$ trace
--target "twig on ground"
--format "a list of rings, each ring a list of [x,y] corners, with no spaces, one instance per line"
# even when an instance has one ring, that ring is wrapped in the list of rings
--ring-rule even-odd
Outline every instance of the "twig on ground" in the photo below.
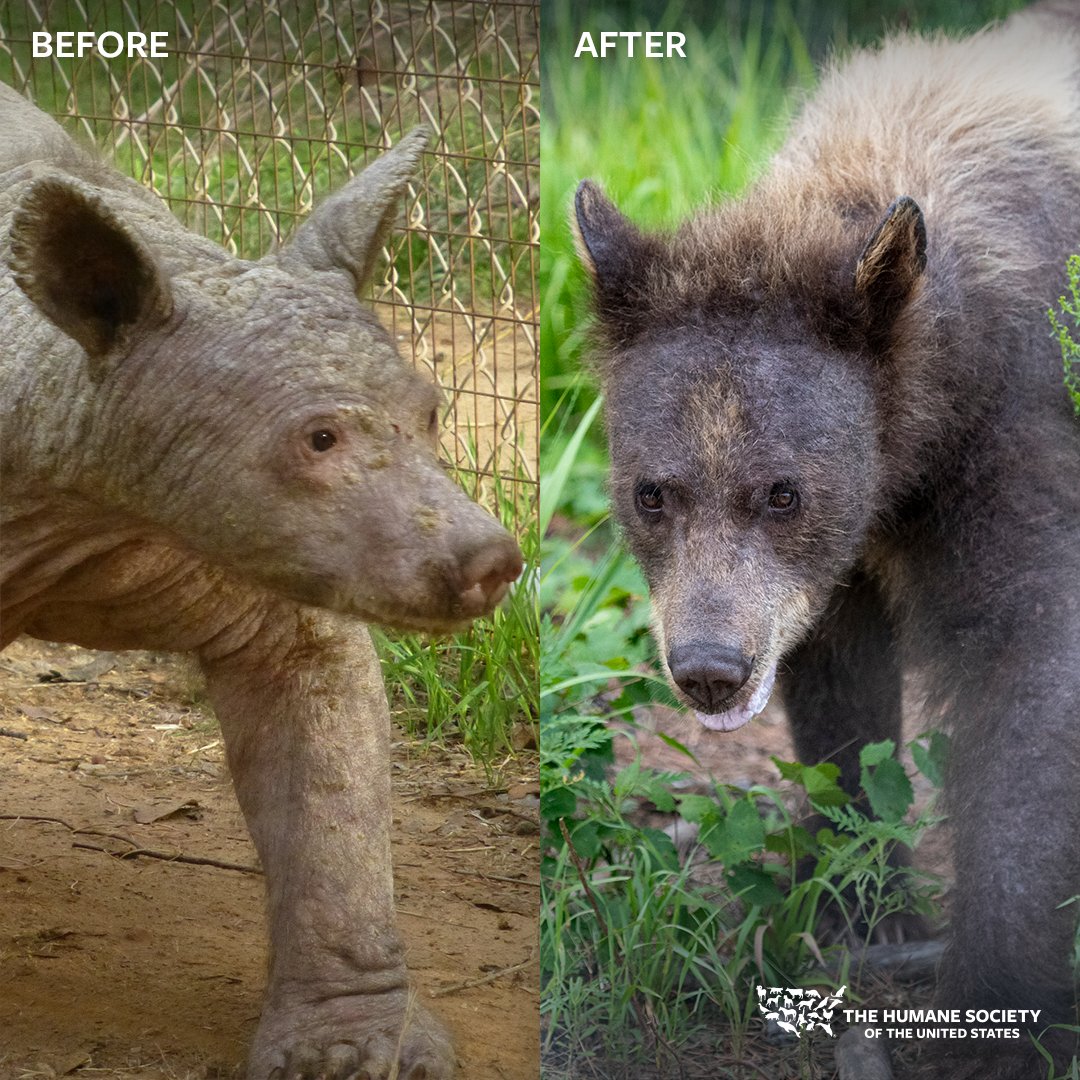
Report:
[[[484,976],[471,979],[432,991],[431,996],[436,997],[444,996],[464,989],[471,988],[487,984],[505,975],[521,970],[529,965],[533,961],[534,950],[530,949],[528,957],[519,963],[491,972]]]
[[[102,852],[121,859],[140,855],[165,861],[208,866],[261,875],[264,871],[259,867],[206,857],[184,854],[180,852],[165,852],[140,847],[136,841],[124,835],[91,828],[79,828],[60,818],[49,816],[22,814],[0,814],[0,820],[33,821],[59,824],[75,834],[99,836],[119,841],[131,845],[132,850],[120,852],[102,846],[74,841],[72,847]]]
[[[450,867],[451,871],[461,875],[479,877],[486,880],[505,882],[518,885],[523,885],[538,888],[542,887],[540,882],[500,875],[486,873],[486,872],[457,867]]]
[[[396,907],[396,913],[399,915],[404,915],[436,922],[444,925],[455,926],[479,932],[483,932],[481,927],[458,921],[449,920],[441,915],[433,915],[400,907]]]
[[[159,859],[164,861],[209,866],[241,872],[261,875],[264,871],[259,867],[206,857],[189,855],[178,852],[167,852],[138,847],[125,851],[115,851],[99,845],[74,841],[72,846],[76,848],[98,851],[120,859],[142,856]]]
[[[55,823],[65,827],[70,831],[75,832],[81,831],[63,819],[51,816],[47,816],[24,814],[14,814],[0,813],[0,820],[26,821],[45,822]]]
[[[739,1067],[751,1068],[752,1069],[767,1080],[773,1080],[773,1074],[768,1072],[756,1063],[745,1059],[737,1059],[732,1063]]]

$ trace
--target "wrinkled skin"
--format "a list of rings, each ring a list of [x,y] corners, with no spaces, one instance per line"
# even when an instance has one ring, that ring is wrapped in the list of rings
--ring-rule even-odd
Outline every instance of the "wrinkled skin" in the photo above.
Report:
[[[512,538],[447,478],[436,458],[439,398],[434,388],[401,361],[385,331],[357,300],[425,143],[422,131],[410,135],[316,211],[286,248],[256,263],[243,263],[181,228],[154,197],[73,145],[57,126],[7,87],[0,87],[0,388],[2,392],[2,645],[21,634],[94,648],[186,651],[198,658],[225,737],[231,774],[266,873],[272,956],[265,1005],[247,1067],[251,1080],[449,1077],[453,1052],[439,1022],[409,999],[408,977],[394,920],[389,843],[389,721],[379,669],[363,621],[443,632],[491,611],[521,570],[521,556]]]

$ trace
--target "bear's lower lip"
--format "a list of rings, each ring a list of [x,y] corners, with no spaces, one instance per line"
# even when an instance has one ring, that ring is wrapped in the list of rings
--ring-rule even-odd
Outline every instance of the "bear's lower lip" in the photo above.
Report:
[[[695,710],[695,715],[701,724],[712,731],[731,732],[746,724],[754,715],[746,706],[717,714],[706,714]]]
[[[727,733],[738,729],[747,723],[764,709],[773,689],[776,673],[775,661],[766,671],[760,684],[745,704],[716,714],[707,714],[695,710],[695,714],[700,723],[708,729]]]

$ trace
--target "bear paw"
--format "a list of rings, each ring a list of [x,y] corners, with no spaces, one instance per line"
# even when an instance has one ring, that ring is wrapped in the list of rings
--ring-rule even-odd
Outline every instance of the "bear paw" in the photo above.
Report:
[[[956,1047],[942,1047],[940,1043],[928,1042],[921,1047],[917,1067],[910,1075],[912,1080],[1030,1080],[1048,1075],[1046,1062],[1026,1039],[1018,1045],[1007,1045],[1001,1040],[995,1040],[992,1046],[981,1047],[973,1052],[967,1045]],[[1058,1069],[1066,1069],[1065,1058],[1056,1059]],[[1055,1070],[1052,1075],[1056,1076],[1060,1073]]]
[[[359,995],[331,999],[282,1011],[270,1009],[264,1012],[251,1052],[247,1074],[249,1080],[389,1080],[450,1080],[454,1071],[454,1057],[450,1041],[442,1025],[404,990],[375,996]]]

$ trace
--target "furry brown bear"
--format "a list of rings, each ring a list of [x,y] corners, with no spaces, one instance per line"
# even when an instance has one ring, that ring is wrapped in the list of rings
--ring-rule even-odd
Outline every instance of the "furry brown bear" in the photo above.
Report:
[[[733,730],[762,709],[776,681],[803,761],[837,761],[847,788],[857,787],[860,746],[900,735],[903,673],[917,669],[928,724],[944,719],[954,735],[947,789],[956,842],[951,934],[937,990],[941,1006],[1042,1009],[1037,1030],[1061,1064],[1074,1052],[1073,1036],[1044,1030],[1048,1022],[1076,1022],[1072,946],[1080,887],[1080,424],[1072,414],[1045,311],[1062,289],[1066,257],[1080,248],[1080,6],[1055,0],[965,40],[899,36],[829,69],[776,160],[745,197],[698,213],[672,234],[642,233],[588,180],[578,188],[574,217],[581,254],[592,278],[599,372],[605,394],[614,510],[649,583],[662,655],[676,691],[710,729]],[[1029,1080],[1046,1072],[1027,1037],[1009,1043],[950,1040],[927,1048],[922,1068],[932,1077]]]

